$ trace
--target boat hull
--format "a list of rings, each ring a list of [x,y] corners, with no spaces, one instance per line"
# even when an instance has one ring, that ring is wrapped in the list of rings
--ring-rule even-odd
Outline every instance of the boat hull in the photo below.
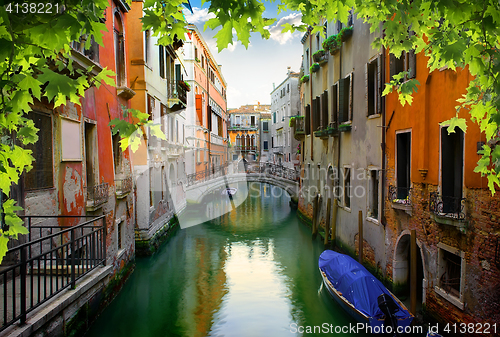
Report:
[[[322,277],[323,282],[331,297],[352,317],[359,323],[365,324],[371,328],[369,331],[373,333],[382,333],[386,331],[383,328],[385,320],[367,316],[358,310],[346,299],[336,290],[326,276],[324,272],[320,268],[320,273]],[[404,333],[406,328],[410,326],[413,319],[413,315],[405,319],[398,319],[398,326],[401,330],[398,333]],[[395,300],[400,301],[391,294]]]

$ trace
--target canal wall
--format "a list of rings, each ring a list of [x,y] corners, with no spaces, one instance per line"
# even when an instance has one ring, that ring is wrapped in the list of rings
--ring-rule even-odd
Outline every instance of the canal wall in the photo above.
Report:
[[[99,267],[81,279],[74,289],[68,289],[62,292],[48,303],[28,314],[27,320],[24,325],[13,325],[1,333],[2,337],[26,337],[31,336],[40,337],[51,336],[49,337],[83,336],[91,324],[118,293],[135,268],[135,260],[130,260],[121,270],[113,275],[113,265]]]
[[[164,242],[179,228],[179,221],[177,216],[173,215],[170,219],[165,222],[149,239],[141,240],[137,235],[135,244],[136,246],[136,254],[141,257],[153,255]]]
[[[383,283],[388,289],[392,291],[392,279],[384,275],[383,269],[380,263],[375,263],[375,253],[373,249],[366,240],[363,240],[363,266]],[[331,249],[350,256],[357,260],[359,253],[358,243],[359,241],[359,237],[356,233],[355,238],[355,248],[352,247],[337,236],[334,243],[329,240],[329,244],[325,246],[325,249]],[[312,206],[305,209],[299,207],[297,210],[297,215],[300,220],[312,230]],[[318,234],[324,241],[325,233],[325,219],[318,219]]]

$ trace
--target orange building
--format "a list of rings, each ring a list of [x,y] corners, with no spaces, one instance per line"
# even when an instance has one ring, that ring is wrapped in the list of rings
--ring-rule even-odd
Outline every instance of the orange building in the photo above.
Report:
[[[227,136],[227,111],[226,90],[227,86],[220,67],[214,58],[201,34],[195,25],[188,25],[188,31],[186,35],[183,47],[185,78],[191,89],[187,96],[186,121],[186,171],[188,175],[200,174],[214,170],[227,162],[228,141]]]
[[[182,55],[179,51],[183,44],[182,40],[175,35],[173,44],[165,46],[157,44],[158,39],[150,30],[142,31],[143,2],[132,2],[128,25],[131,43],[134,47],[129,49],[130,71],[130,87],[137,93],[131,100],[131,107],[148,114],[150,119],[160,126],[167,139],[160,139],[148,134],[147,139],[133,155],[137,190],[135,203],[137,211],[135,234],[138,254],[150,254],[168,234],[168,230],[173,224],[175,220],[174,214],[179,214],[186,206],[185,194],[186,182],[184,153],[187,95],[188,87],[183,80],[182,64],[175,62]]]
[[[231,146],[232,159],[235,160],[240,157],[242,157],[248,160],[258,160],[261,152],[260,145],[260,118],[261,113],[269,113],[270,109],[270,105],[262,105],[259,103],[256,105],[244,105],[239,108],[228,111],[229,117],[229,122],[228,133],[232,148]]]
[[[480,156],[477,152],[485,142],[485,136],[465,111],[460,115],[467,118],[468,129],[465,134],[457,128],[454,133],[449,134],[443,122],[455,116],[457,101],[465,92],[471,77],[466,69],[454,71],[444,68],[428,73],[427,59],[422,53],[415,56],[411,52],[400,59],[386,55],[386,78],[407,69],[421,84],[411,106],[401,106],[395,93],[386,96],[385,159],[387,165],[385,182],[388,193],[384,206],[386,223],[387,277],[392,280],[395,292],[409,294],[412,284],[417,293],[417,309],[424,303],[429,313],[446,323],[465,322],[483,322],[486,318],[492,322],[500,322],[500,313],[498,280],[500,276],[499,240],[500,236],[500,199],[498,191],[493,197],[487,187],[487,180],[473,171]],[[417,252],[415,257],[416,273],[412,276],[410,247],[412,230],[416,236]]]

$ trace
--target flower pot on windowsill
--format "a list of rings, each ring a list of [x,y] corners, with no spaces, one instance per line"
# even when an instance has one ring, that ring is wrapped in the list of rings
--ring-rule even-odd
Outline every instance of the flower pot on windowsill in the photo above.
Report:
[[[320,67],[319,63],[313,63],[310,68],[310,72],[313,73],[319,71]]]
[[[346,27],[342,29],[340,35],[342,43],[343,42],[347,41],[352,35],[353,31],[353,28],[351,27]]]
[[[339,132],[350,132],[352,128],[352,125],[350,124],[342,124],[344,125],[340,125],[338,129]]]

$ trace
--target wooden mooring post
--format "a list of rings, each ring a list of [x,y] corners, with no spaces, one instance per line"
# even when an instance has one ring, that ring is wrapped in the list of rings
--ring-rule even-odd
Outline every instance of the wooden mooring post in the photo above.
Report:
[[[332,220],[331,239],[332,245],[335,246],[336,242],[336,223],[338,207],[338,199],[335,198],[334,200],[333,211]]]
[[[358,261],[361,265],[363,262],[363,223],[362,212],[360,209],[358,219],[358,248],[359,255],[358,257]]]
[[[328,198],[327,203],[327,208],[326,219],[325,228],[324,245],[327,245],[329,240],[330,234],[331,210],[331,198]]]

